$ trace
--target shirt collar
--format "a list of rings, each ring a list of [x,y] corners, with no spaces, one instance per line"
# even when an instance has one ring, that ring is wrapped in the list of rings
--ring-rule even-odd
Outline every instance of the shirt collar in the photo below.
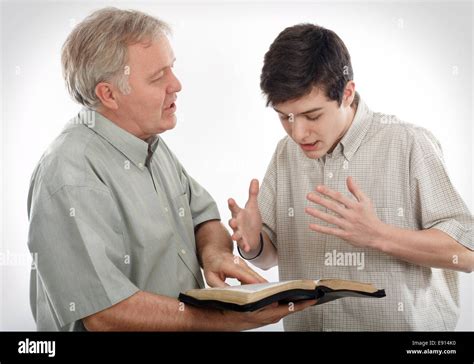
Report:
[[[158,135],[153,136],[146,141],[139,138],[116,125],[116,124],[96,111],[85,108],[79,113],[78,117],[82,120],[87,121],[87,125],[96,133],[109,142],[114,147],[139,168],[144,168],[147,158],[149,152],[153,153],[156,149],[159,139]],[[95,122],[89,126],[91,118]]]
[[[357,109],[354,118],[350,127],[341,140],[340,143],[342,146],[342,152],[345,158],[350,161],[353,156],[360,146],[368,130],[372,121],[372,113],[363,100],[359,98]]]

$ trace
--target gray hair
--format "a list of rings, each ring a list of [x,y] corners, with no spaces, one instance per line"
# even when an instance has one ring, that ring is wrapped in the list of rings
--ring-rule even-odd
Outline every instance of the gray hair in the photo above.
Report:
[[[161,35],[170,35],[170,28],[165,22],[141,12],[132,10],[122,10],[112,7],[108,7],[94,12],[75,27],[64,43],[61,55],[63,74],[69,93],[77,102],[95,110],[101,103],[95,93],[95,86],[101,82],[110,82],[116,85],[122,93],[126,94],[130,92],[128,81],[129,68],[126,64],[128,60],[128,46],[133,44],[152,41]]]

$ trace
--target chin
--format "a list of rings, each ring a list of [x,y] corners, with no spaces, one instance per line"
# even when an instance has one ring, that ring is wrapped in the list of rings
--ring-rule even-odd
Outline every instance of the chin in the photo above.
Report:
[[[325,151],[303,151],[306,157],[310,159],[317,159],[322,157],[328,152],[324,150]]]
[[[156,130],[156,134],[162,133],[164,132],[175,128],[177,121],[175,114],[159,121],[158,129]]]

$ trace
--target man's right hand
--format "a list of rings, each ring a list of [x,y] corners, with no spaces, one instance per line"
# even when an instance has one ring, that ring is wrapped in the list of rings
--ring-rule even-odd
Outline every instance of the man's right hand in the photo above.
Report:
[[[233,198],[228,199],[228,206],[233,217],[229,220],[229,225],[233,231],[232,239],[237,242],[238,246],[246,253],[260,248],[260,235],[262,228],[262,220],[258,205],[257,198],[259,190],[259,180],[253,179],[250,184],[249,191],[249,197],[244,209],[240,208]]]

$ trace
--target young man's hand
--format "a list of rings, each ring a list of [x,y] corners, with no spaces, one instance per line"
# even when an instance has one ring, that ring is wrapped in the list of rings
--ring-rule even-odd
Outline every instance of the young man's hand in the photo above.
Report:
[[[262,220],[258,205],[257,198],[259,190],[259,180],[253,179],[250,184],[248,201],[245,205],[245,208],[240,208],[233,198],[228,199],[228,205],[233,217],[229,221],[229,225],[233,231],[232,239],[237,242],[238,246],[246,253],[254,250],[258,250],[260,246],[260,235],[262,228]]]
[[[355,246],[362,247],[369,247],[374,248],[379,240],[385,225],[377,216],[371,201],[360,189],[353,180],[352,177],[347,177],[347,185],[349,190],[356,199],[351,199],[339,192],[332,190],[325,186],[318,186],[316,191],[325,196],[329,197],[329,199],[325,198],[314,193],[309,193],[307,199],[336,213],[338,216],[331,215],[327,213],[314,208],[308,207],[305,210],[306,213],[316,218],[338,227],[328,227],[313,223],[309,224],[310,229],[319,232],[336,236],[347,241]]]

